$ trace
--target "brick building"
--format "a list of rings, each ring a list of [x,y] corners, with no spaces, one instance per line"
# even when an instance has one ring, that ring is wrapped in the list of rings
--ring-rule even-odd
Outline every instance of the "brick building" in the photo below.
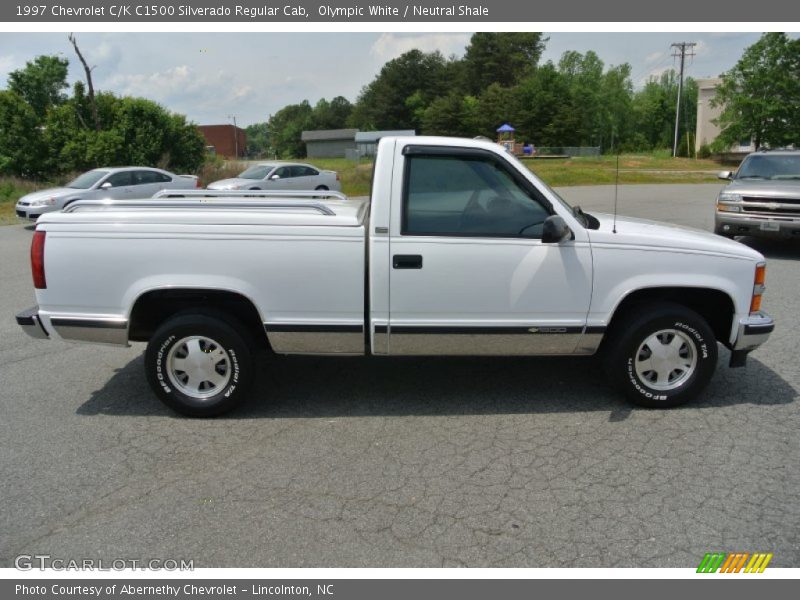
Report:
[[[245,130],[230,124],[220,124],[218,125],[200,125],[198,128],[205,139],[207,149],[224,158],[240,158],[246,155],[246,150],[247,140]]]

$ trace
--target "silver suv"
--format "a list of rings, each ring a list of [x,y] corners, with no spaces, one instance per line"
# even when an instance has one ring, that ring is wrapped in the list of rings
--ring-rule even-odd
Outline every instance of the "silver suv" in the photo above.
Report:
[[[739,235],[774,237],[800,239],[800,150],[772,150],[751,153],[744,159],[736,172],[724,171],[719,174],[719,178],[731,180],[730,184],[723,188],[717,199],[715,218],[715,233],[730,238]]]

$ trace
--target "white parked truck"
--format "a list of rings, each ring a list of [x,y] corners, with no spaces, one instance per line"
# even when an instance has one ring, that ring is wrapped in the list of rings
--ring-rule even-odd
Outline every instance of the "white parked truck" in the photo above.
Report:
[[[709,381],[716,367],[718,342],[731,350],[730,366],[744,366],[747,353],[767,340],[775,324],[760,308],[765,272],[764,256],[744,245],[703,231],[608,215],[591,215],[571,206],[497,144],[473,140],[429,137],[399,137],[380,140],[369,200],[348,199],[336,192],[236,193],[192,192],[175,201],[167,195],[148,201],[77,202],[62,213],[47,214],[38,220],[32,243],[32,268],[38,306],[18,314],[17,321],[32,336],[123,345],[133,341],[146,341],[145,370],[155,394],[175,411],[194,416],[216,416],[244,400],[260,353],[339,355],[600,355],[611,382],[636,403],[650,407],[672,407],[695,397]]]

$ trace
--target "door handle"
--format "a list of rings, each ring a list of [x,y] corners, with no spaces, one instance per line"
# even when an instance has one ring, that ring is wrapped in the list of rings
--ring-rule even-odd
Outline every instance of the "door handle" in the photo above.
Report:
[[[421,255],[393,255],[393,269],[421,269],[423,261]]]

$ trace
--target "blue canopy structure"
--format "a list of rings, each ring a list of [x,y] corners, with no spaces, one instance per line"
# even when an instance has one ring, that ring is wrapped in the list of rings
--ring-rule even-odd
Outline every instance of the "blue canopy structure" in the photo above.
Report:
[[[495,131],[498,133],[510,133],[515,131],[516,130],[512,126],[507,123],[505,123]]]

